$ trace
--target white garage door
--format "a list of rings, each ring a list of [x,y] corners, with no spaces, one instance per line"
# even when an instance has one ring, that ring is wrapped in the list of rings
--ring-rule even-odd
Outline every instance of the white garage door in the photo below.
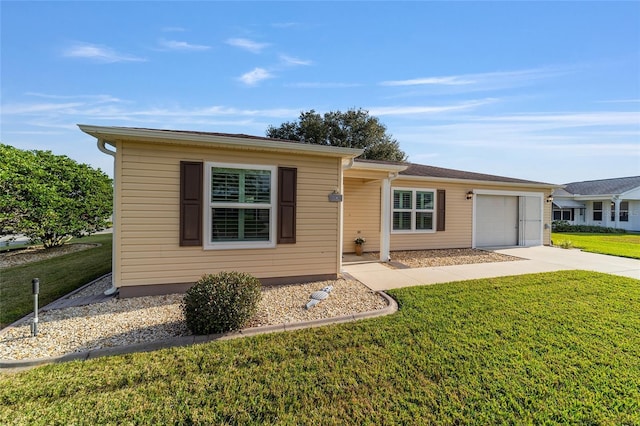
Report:
[[[513,246],[518,245],[518,196],[478,195],[476,202],[476,247],[486,247]]]
[[[542,245],[542,199],[536,196],[498,195],[477,195],[476,204],[475,241],[477,247],[524,246]]]

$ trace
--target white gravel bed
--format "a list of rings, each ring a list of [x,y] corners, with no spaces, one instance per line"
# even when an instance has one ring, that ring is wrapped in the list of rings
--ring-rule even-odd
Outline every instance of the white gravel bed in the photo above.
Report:
[[[82,297],[98,295],[103,293],[107,290],[112,287],[112,274],[108,274],[93,282],[92,284],[85,287],[73,294],[68,297],[70,299],[74,299]]]
[[[51,357],[76,352],[141,343],[148,343],[191,334],[186,327],[180,306],[182,294],[111,300],[107,302],[42,312],[39,316],[38,336],[31,337],[30,323],[32,317],[26,317],[17,324],[4,330],[0,335],[0,360],[18,360]],[[263,297],[259,305],[259,312],[247,327],[284,324],[347,315],[385,308],[387,302],[379,295],[357,281],[340,279],[339,280],[263,288]],[[311,293],[328,285],[335,287],[328,298],[309,310],[304,309]]]
[[[394,251],[390,254],[392,261],[401,263],[412,268],[427,267],[436,267],[469,264],[515,261],[522,260],[521,258],[478,249],[462,248],[464,249],[438,249],[426,250],[404,251]],[[394,268],[389,263],[385,265]]]

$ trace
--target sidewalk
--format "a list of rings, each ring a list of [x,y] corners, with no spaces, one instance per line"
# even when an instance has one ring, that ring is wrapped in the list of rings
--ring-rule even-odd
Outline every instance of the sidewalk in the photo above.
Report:
[[[411,268],[407,269],[392,269],[380,263],[347,264],[343,266],[343,271],[366,285],[373,290],[380,291],[411,286],[484,278],[579,269],[606,273],[633,278],[640,280],[640,260],[584,252],[579,250],[568,250],[555,247],[537,246],[539,247],[521,247],[492,250],[498,253],[518,257],[524,259],[518,261],[460,265],[439,267]]]

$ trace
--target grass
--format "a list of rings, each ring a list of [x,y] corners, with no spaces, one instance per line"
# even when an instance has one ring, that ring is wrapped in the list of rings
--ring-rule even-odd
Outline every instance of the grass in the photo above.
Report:
[[[72,253],[49,259],[4,269],[0,272],[2,278],[0,284],[0,327],[5,326],[33,311],[33,299],[31,282],[33,278],[39,278],[40,284],[39,305],[42,306],[53,301],[75,289],[111,271],[112,238],[111,234],[102,234],[73,240],[79,243],[100,243],[99,247]]]
[[[393,290],[401,310],[391,316],[332,326],[171,349],[48,366],[0,378],[0,423],[33,424],[371,424],[640,424],[640,287],[634,279],[581,271],[560,272],[488,279]]]
[[[575,233],[553,233],[552,238],[553,244],[557,246],[579,248],[588,252],[624,257],[640,259],[640,234],[634,234],[630,233],[624,234]]]

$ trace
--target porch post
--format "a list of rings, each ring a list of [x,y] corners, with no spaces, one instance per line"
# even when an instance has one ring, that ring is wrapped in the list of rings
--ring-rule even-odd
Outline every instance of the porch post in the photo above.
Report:
[[[613,198],[614,206],[614,226],[615,228],[619,228],[620,207],[621,199],[617,196]]]
[[[382,180],[381,191],[381,220],[380,251],[380,261],[387,262],[390,260],[390,234],[391,212],[390,200],[391,184],[391,176],[390,176]]]

